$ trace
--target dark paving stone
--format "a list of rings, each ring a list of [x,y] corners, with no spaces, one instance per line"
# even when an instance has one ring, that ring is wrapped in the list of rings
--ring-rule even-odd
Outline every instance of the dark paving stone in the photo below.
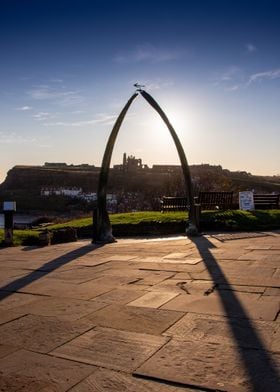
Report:
[[[188,313],[165,332],[164,335],[173,337],[178,340],[194,340],[212,343],[217,343],[233,345],[237,345],[242,347],[259,348],[257,349],[264,348],[270,351],[279,351],[280,345],[280,325],[274,322],[260,321],[253,321],[248,325],[247,321],[243,319],[223,317],[219,316],[207,315]],[[257,339],[250,328],[253,329],[258,338]]]
[[[212,235],[210,236],[220,241],[226,241],[242,239],[256,238],[261,237],[265,237],[269,235],[264,233],[250,232],[241,232],[239,233],[224,233]]]
[[[178,272],[203,272],[206,268],[205,264],[199,259],[190,259],[189,262],[178,262],[178,260],[173,260],[163,259],[159,262],[143,262],[141,261],[133,263],[133,267],[143,270],[149,271],[155,271]]]
[[[189,295],[179,295],[161,307],[163,309],[173,310],[187,312],[207,314],[220,315],[230,317],[236,317],[256,319],[271,321],[275,320],[280,308],[280,304],[279,301],[270,301],[269,304],[263,301],[252,299],[247,292],[245,296],[237,292],[233,294],[225,289],[224,292],[220,292],[220,295],[215,293],[207,296]]]
[[[172,273],[172,274],[171,278],[175,273],[185,272],[185,274],[187,274],[186,270],[190,270],[194,272],[196,271],[196,268],[189,268],[191,267],[195,267],[197,266],[181,265],[169,263],[161,263],[163,262],[157,263],[146,263],[138,262],[137,264],[135,263],[134,267],[147,272],[151,271],[163,271],[167,272]],[[206,268],[200,269],[200,265],[198,270],[199,272],[204,270]],[[154,282],[155,285],[159,282]],[[189,274],[189,278],[190,280],[190,276]]]
[[[262,294],[266,291],[265,287],[252,286],[242,285],[237,285],[223,284],[219,284],[216,286],[216,290],[227,290],[239,292],[244,293],[253,293]]]
[[[160,271],[146,271],[146,273],[144,277],[135,284],[139,285],[153,285],[161,282],[165,280],[166,279],[171,278],[174,274],[174,272]]]
[[[266,288],[263,294],[263,296],[280,296],[280,288],[276,288],[268,287],[270,288]]]
[[[62,390],[60,386],[53,383],[53,382],[45,380],[37,380],[32,377],[30,377],[23,375],[12,374],[3,376],[0,369],[0,392],[35,392],[42,391],[61,392]]]
[[[0,358],[2,358],[18,350],[18,348],[10,345],[4,344],[0,344]],[[0,390],[1,392],[1,388]]]
[[[10,293],[4,291],[0,291],[0,312],[1,312],[8,309],[12,309],[16,307],[22,306],[26,304],[28,304],[41,298],[40,296],[20,293],[14,293],[10,294]]]
[[[276,374],[277,371],[276,366],[280,371],[280,357],[276,355],[273,356],[274,363],[272,369],[267,362],[262,350],[248,349],[244,349],[241,355],[236,348],[226,345],[209,343],[180,341],[172,340],[136,370],[135,374],[142,375],[185,384],[225,391],[260,391],[279,392],[279,379]]]
[[[64,392],[88,376],[93,372],[94,367],[87,365],[45,355],[24,350],[21,350],[5,357],[0,360],[0,384],[3,390],[9,392],[29,391],[36,392],[40,391],[57,392]]]
[[[169,293],[181,294],[186,293],[186,289],[192,282],[191,280],[177,279],[171,278],[173,279],[168,279],[158,284],[151,287],[150,287],[149,291],[153,291],[152,292],[156,291],[171,292]],[[205,282],[208,286],[208,288],[210,287],[209,282]]]
[[[131,287],[129,289],[124,286],[124,288],[116,289],[102,295],[98,296],[98,301],[109,304],[120,304],[118,305],[126,304],[141,296],[146,293],[146,291]]]
[[[274,276],[269,277],[263,276],[258,272],[257,268],[252,268],[251,271],[243,271],[242,273],[242,268],[240,268],[240,271],[227,271],[226,274],[222,274],[213,270],[210,274],[207,270],[200,273],[189,273],[192,279],[197,280],[208,280],[213,281],[217,284],[238,285],[242,285],[264,287],[279,287],[279,279]],[[175,277],[177,279],[184,279],[183,274],[178,273]],[[271,271],[273,275],[273,270],[271,270]]]
[[[111,290],[116,286],[114,285],[110,286],[109,284],[98,282],[98,283],[94,280],[84,283],[78,284],[70,283],[66,281],[61,281],[58,279],[53,279],[49,278],[36,281],[19,290],[24,293],[31,293],[39,295],[37,296],[33,295],[33,299],[43,298],[41,296],[47,296],[63,298],[82,299],[88,300],[94,298]]]
[[[111,305],[96,312],[90,316],[86,317],[86,319],[92,321],[93,324],[127,331],[151,334],[161,334],[166,329],[176,322],[179,318],[183,316],[183,313],[175,311],[169,311],[165,310],[130,306],[125,306]]]
[[[75,321],[61,321],[53,317],[47,317],[32,315],[28,315],[15,320],[0,326],[0,343],[9,345],[20,348],[28,349],[39,352],[46,353],[66,342],[76,337],[86,331],[91,327],[88,323]]]
[[[52,355],[103,367],[130,372],[134,370],[162,346],[166,343],[167,338],[145,334],[135,333],[106,328],[99,328],[99,327],[86,333],[58,348],[51,352]]]
[[[0,309],[0,325],[16,319],[21,317],[27,314],[27,312],[25,312],[22,310],[23,306],[22,308],[18,307],[20,308],[14,308],[11,310]]]
[[[37,301],[31,303],[20,308],[14,308],[13,310],[21,311],[27,313],[35,315],[48,316],[56,317],[61,320],[75,320],[79,319],[96,311],[106,306],[106,304],[98,301],[92,300],[91,301],[74,299],[68,298],[63,298],[47,297]]]
[[[164,384],[160,382],[154,381],[148,381],[143,379],[137,378],[127,374],[110,370],[104,369],[99,369],[69,391],[74,392],[141,392],[184,392],[182,391],[190,392],[194,391],[199,392],[197,389],[186,388],[182,387],[182,388]]]

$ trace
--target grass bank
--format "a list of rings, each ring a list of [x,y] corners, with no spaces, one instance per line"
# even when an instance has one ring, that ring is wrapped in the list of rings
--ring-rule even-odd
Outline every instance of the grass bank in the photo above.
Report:
[[[110,215],[110,219],[113,227],[113,231],[116,236],[124,236],[146,235],[153,234],[157,235],[164,234],[183,234],[185,227],[185,223],[187,216],[185,212],[171,212],[165,213],[145,211],[141,212],[114,214]],[[280,210],[264,210],[250,211],[231,210],[227,211],[203,211],[201,217],[201,230],[219,230],[242,231],[256,231],[280,229]],[[92,217],[87,218],[77,219],[58,224],[50,225],[46,228],[51,231],[71,227],[77,229],[79,237],[90,238],[92,229]],[[30,245],[38,243],[38,237],[41,229],[34,229],[32,230],[14,230],[14,241],[15,245]],[[3,239],[3,230],[0,230],[0,243]]]

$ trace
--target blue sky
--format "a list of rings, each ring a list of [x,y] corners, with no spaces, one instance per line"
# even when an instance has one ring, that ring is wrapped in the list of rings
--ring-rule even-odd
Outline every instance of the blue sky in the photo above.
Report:
[[[280,103],[280,2],[271,0],[261,1],[173,0],[127,1],[85,0],[0,0],[0,181],[4,180],[8,170],[16,164],[37,165],[46,162],[88,163],[100,166],[107,139],[117,115],[133,92],[135,82],[143,83],[165,111],[180,137],[190,164],[208,163],[221,165],[231,170],[245,170],[255,174],[280,174],[279,144]],[[121,129],[113,157],[113,163],[121,162],[123,151],[141,158],[149,165],[156,163],[178,164],[178,158],[168,131],[142,97],[137,97]]]

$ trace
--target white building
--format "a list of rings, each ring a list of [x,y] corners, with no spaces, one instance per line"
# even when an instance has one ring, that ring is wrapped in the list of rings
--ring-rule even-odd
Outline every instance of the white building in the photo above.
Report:
[[[80,197],[80,195],[82,192],[82,188],[76,188],[78,187],[70,188],[65,188],[62,187],[58,188],[42,188],[41,191],[41,196],[47,196],[56,195],[61,196],[76,197]]]

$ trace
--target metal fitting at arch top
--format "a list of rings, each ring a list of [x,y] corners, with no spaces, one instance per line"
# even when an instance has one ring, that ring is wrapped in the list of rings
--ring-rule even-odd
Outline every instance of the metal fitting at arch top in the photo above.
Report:
[[[97,194],[97,205],[93,212],[93,242],[99,242],[106,243],[115,241],[112,231],[112,228],[107,210],[106,203],[107,186],[111,159],[114,146],[118,133],[127,112],[131,104],[138,95],[137,91],[131,97],[126,104],[120,114],[115,123],[107,143],[103,158],[99,179]],[[174,129],[163,111],[151,95],[139,88],[138,91],[145,99],[158,113],[166,125],[170,132],[177,149],[181,164],[186,187],[186,191],[189,207],[189,225],[186,231],[188,235],[198,235],[198,230],[195,216],[193,192],[190,171],[184,151],[179,139]]]

